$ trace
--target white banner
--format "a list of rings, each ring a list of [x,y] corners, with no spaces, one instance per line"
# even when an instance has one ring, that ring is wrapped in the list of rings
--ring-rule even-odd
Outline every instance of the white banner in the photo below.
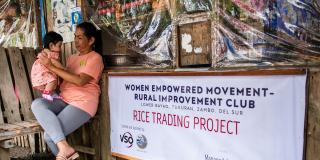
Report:
[[[111,146],[112,152],[140,159],[153,160],[302,160],[303,155],[306,75],[291,75],[287,76],[160,76],[109,76],[109,90],[111,121]]]

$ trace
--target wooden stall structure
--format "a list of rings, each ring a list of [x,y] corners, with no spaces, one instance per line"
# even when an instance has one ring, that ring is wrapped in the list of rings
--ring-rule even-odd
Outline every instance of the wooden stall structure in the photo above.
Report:
[[[124,72],[129,73],[140,72],[172,72],[191,71],[195,72],[199,71],[214,72],[218,70],[226,70],[235,72],[247,70],[254,70],[258,72],[262,69],[276,70],[280,69],[284,70],[289,69],[308,69],[307,92],[307,116],[305,132],[306,133],[305,146],[305,160],[317,160],[320,156],[320,100],[320,88],[319,84],[320,78],[320,65],[306,66],[298,66],[290,65],[290,67],[245,67],[223,68],[215,68],[216,61],[215,60],[217,55],[214,55],[215,34],[214,32],[215,20],[217,17],[215,11],[187,14],[177,14],[177,5],[176,1],[168,1],[170,6],[170,12],[173,20],[172,43],[173,66],[165,68],[160,68],[129,66],[124,65],[117,67],[106,66],[107,70],[103,74],[101,81],[101,85],[102,93],[100,99],[99,109],[97,115],[88,123],[69,136],[68,140],[75,149],[81,153],[80,160],[90,160],[92,159],[101,160],[122,159],[111,156],[110,139],[110,120],[109,118],[110,112],[108,96],[108,72]],[[202,48],[202,54],[195,53],[199,50],[192,50],[189,54],[182,44],[182,35],[192,36],[192,40],[189,44],[197,48]],[[48,30],[52,30],[52,18],[50,4],[51,0],[46,0],[46,18]],[[75,47],[74,43],[66,43],[63,47],[62,57],[66,57],[71,54],[75,53]],[[86,10],[90,7],[84,0],[81,1],[84,17],[87,14]],[[122,48],[121,52],[128,51],[119,44],[117,48]],[[63,64],[65,64],[65,58],[62,58]],[[108,50],[103,52],[111,52]]]

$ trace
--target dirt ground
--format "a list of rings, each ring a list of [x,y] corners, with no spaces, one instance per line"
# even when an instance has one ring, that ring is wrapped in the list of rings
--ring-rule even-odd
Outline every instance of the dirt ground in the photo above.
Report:
[[[16,147],[10,149],[10,154],[11,160],[53,160],[56,158],[50,153],[39,153],[31,154],[31,152],[30,148]]]

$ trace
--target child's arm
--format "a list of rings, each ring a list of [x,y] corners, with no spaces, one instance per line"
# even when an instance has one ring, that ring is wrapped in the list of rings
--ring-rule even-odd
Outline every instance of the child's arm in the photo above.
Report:
[[[80,86],[82,86],[86,84],[91,80],[93,79],[92,77],[88,75],[83,73],[79,74],[75,74],[63,69],[59,68],[53,64],[52,60],[51,60],[44,55],[40,55],[39,58],[42,64],[46,66],[48,69],[56,74],[64,80],[77,85]]]
[[[44,56],[50,59],[53,65],[57,67],[57,68],[64,69],[65,71],[65,67],[60,63],[60,59],[56,59],[50,58],[48,55],[50,51],[51,53],[51,51],[45,48],[46,49],[41,50],[43,51],[38,55],[38,59],[40,56]],[[57,57],[55,58],[60,58],[58,57]]]

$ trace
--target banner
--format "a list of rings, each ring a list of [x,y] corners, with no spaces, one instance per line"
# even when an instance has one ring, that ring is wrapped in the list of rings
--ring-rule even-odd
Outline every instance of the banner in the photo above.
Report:
[[[304,131],[306,75],[264,76],[116,76],[109,76],[109,90],[111,121],[111,149],[114,154],[123,155],[139,159],[154,160],[274,160],[303,160]]]

